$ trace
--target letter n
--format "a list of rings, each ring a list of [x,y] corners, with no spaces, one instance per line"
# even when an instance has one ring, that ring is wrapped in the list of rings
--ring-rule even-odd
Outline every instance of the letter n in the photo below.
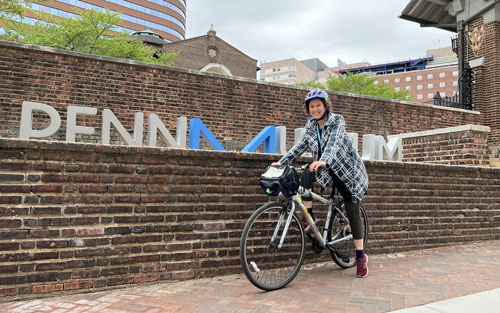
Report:
[[[199,149],[200,143],[200,135],[212,149],[222,151],[226,151],[224,147],[219,143],[215,137],[199,118],[194,118],[190,120],[189,143],[189,149]]]
[[[275,144],[276,126],[267,126],[241,151],[244,152],[253,152],[264,142],[264,153],[275,153]]]

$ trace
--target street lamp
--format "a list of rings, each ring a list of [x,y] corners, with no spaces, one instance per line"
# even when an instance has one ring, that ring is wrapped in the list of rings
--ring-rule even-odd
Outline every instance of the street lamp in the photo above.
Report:
[[[458,57],[458,50],[457,43],[458,35],[456,34],[451,37],[452,52],[453,51]]]

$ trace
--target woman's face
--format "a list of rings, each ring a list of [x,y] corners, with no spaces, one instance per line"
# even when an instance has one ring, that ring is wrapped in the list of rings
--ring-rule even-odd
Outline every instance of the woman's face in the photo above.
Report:
[[[322,117],[325,110],[325,105],[324,105],[322,100],[318,99],[314,99],[309,102],[309,112],[311,116],[315,119],[318,119]]]

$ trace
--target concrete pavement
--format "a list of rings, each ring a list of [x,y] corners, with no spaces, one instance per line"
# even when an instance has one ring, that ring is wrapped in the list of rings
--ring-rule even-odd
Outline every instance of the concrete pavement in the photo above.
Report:
[[[0,303],[0,312],[55,312],[59,313],[74,312],[148,312],[307,312],[387,312],[404,309],[398,313],[459,312],[500,312],[500,241],[489,241],[385,255],[370,255],[370,275],[365,279],[355,278],[354,269],[342,270],[332,262],[305,265],[295,280],[284,289],[271,292],[263,292],[249,283],[243,274],[220,277],[124,288],[101,292],[64,296],[55,294],[52,298],[4,303]]]

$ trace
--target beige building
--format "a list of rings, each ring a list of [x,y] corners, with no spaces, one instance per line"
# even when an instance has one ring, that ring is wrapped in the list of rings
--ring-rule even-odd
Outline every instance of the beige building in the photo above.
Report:
[[[270,82],[274,82],[292,85],[302,82],[308,82],[312,80],[325,81],[329,74],[334,74],[329,67],[317,58],[299,61],[294,58],[276,61],[261,63],[260,69],[260,80]]]
[[[450,47],[427,50],[426,57],[418,60],[409,60],[393,62],[388,62],[384,64],[371,64],[366,61],[356,63],[339,65],[335,67],[329,67],[316,58],[307,60],[299,61],[293,58],[271,62],[261,63],[260,79],[266,81],[293,85],[300,82],[308,82],[312,80],[323,82],[331,75],[344,74],[348,71],[365,75],[376,78],[375,84],[385,83],[394,87],[396,91],[408,89],[413,102],[432,102],[437,92],[443,97],[449,97],[457,94],[459,73],[456,56]],[[416,62],[424,62],[416,67],[410,65]]]

